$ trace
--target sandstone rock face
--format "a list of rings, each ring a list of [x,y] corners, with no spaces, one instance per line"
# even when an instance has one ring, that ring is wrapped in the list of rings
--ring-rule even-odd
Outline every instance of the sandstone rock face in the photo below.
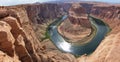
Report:
[[[26,31],[24,25],[28,26],[29,28],[27,29],[32,29],[29,24],[24,24],[26,22],[27,23],[29,22],[29,20],[22,18],[18,20],[19,19],[15,17],[17,16],[18,17],[24,16],[22,17],[27,17],[27,16],[23,14],[25,14],[23,9],[16,9],[15,8],[8,10],[5,8],[1,8],[0,11],[2,11],[2,13],[0,13],[1,18],[0,19],[0,29],[1,27],[0,32],[0,51],[4,52],[2,54],[5,55],[5,56],[6,59],[8,56],[8,60],[6,61],[15,62],[35,62],[40,60],[36,58],[38,57],[35,50],[35,46],[33,46],[33,40],[35,40],[35,42],[38,42],[38,40],[34,38],[34,37],[36,37],[32,34],[33,32],[34,31],[30,31],[31,33],[31,35],[29,35],[29,37],[27,36],[29,33]],[[19,13],[15,13],[16,10],[18,11],[22,11]],[[10,16],[5,16],[6,14],[6,10],[8,12],[7,14]],[[2,60],[2,59],[0,60],[4,62],[7,60]],[[2,58],[5,58],[2,56],[1,54],[1,59]],[[33,38],[29,38],[33,36]],[[21,23],[22,25],[22,26],[20,25]],[[23,19],[25,20],[22,20]],[[9,59],[10,58],[12,59]]]
[[[79,18],[72,16],[70,16],[69,19],[72,24],[74,25],[78,24],[76,25],[80,25],[84,27],[89,28],[91,27],[90,23],[87,18],[88,17],[79,17]]]
[[[0,46],[1,47],[0,50],[4,51],[5,52],[10,56],[13,56],[14,54],[14,49],[13,51],[14,47],[13,44],[15,41],[15,39],[13,37],[11,31],[10,33],[11,27],[9,26],[10,25],[5,22],[1,21],[0,22],[0,29],[1,27],[0,31],[0,35],[1,33],[0,38],[1,40],[0,41],[1,45]]]
[[[91,29],[90,29],[91,26],[88,26],[89,24],[88,23],[90,22],[86,22],[89,21],[86,18],[75,18],[70,16],[69,18],[62,23],[58,28],[58,30],[60,34],[63,35],[63,37],[65,37],[71,40],[72,42],[75,42],[81,39],[83,39],[84,37],[87,37],[91,33]],[[78,19],[77,21],[76,19]],[[86,25],[87,23],[88,25]],[[80,20],[81,19],[81,20]]]
[[[87,14],[87,10],[78,3],[76,4],[72,4],[72,5],[69,11],[70,16],[69,19],[71,22],[71,23],[81,25],[84,27],[86,27],[90,28],[91,26],[89,20],[88,22]]]
[[[2,9],[1,11],[0,9],[0,18],[1,18],[5,17],[9,15],[6,9]]]
[[[110,28],[111,26],[112,32],[116,33],[120,30],[119,29],[115,30],[116,27],[117,29],[120,23],[119,21],[120,19],[120,6],[114,6],[100,7],[102,6],[98,7],[100,6],[96,7],[97,6],[93,7],[92,11],[91,9],[91,14],[99,18],[104,20],[108,25],[109,23]],[[115,31],[117,32],[114,32]]]
[[[1,51],[0,52],[0,62],[14,62],[14,59],[9,56],[5,53]],[[20,62],[18,61],[17,61],[15,62]]]
[[[120,41],[118,39],[120,38],[119,35],[120,35],[118,32],[116,36],[116,34],[112,34],[106,37],[102,42],[95,52],[89,56],[85,57],[87,56],[83,56],[79,58],[78,59],[79,62],[85,62],[83,61],[90,62],[114,62],[112,61],[117,62],[119,62],[120,61],[119,58],[119,52],[120,54],[119,49],[119,43]]]
[[[41,24],[46,22],[51,19],[54,19],[62,16],[60,15],[63,15],[65,11],[66,13],[68,11],[70,6],[72,5],[70,4],[52,4],[46,3],[48,4],[35,4],[26,6],[27,13],[30,20],[35,23]]]
[[[60,25],[59,32],[65,37],[69,39],[73,39],[70,41],[74,41],[75,42],[79,40],[85,38],[83,37],[87,37],[91,32],[91,28],[90,30],[91,26],[91,25],[87,17],[86,10],[87,9],[83,9],[85,8],[81,7],[79,3],[75,3],[77,4],[72,4],[72,5],[69,10],[68,13],[69,11],[69,16],[67,20],[66,20]]]

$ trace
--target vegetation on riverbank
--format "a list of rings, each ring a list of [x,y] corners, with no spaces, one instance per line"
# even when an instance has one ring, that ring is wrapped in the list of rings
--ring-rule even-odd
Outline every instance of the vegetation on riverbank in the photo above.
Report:
[[[48,30],[52,28],[51,27],[50,28],[51,24],[49,24],[46,29],[46,33],[45,31],[44,36],[46,37],[42,38],[41,42],[42,41],[43,41],[47,39],[50,39],[50,34],[49,36]],[[59,17],[57,20],[56,18],[54,22],[51,23],[56,23],[61,19],[62,19],[63,15],[62,17]]]

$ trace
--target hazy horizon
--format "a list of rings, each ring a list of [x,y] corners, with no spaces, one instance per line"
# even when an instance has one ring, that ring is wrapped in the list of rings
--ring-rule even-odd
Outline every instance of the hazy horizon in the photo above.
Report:
[[[62,1],[60,2],[69,1],[67,2],[72,1],[91,1],[100,2],[113,3],[118,3],[119,5],[120,1],[120,0],[113,0],[115,1],[111,0],[13,0],[15,1],[11,0],[3,0],[5,1],[1,0],[0,1],[0,6],[7,6],[11,5],[24,4],[31,3],[40,2],[40,3],[52,1]]]

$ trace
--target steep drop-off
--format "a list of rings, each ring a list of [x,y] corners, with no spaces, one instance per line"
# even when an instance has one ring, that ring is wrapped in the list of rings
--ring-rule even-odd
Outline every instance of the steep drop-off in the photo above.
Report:
[[[0,51],[4,52],[3,54],[9,57],[11,57],[9,58],[11,59],[6,61],[5,58],[7,57],[1,57],[5,59],[3,60],[2,58],[1,61],[4,62],[22,62],[20,61],[25,62],[35,62],[40,60],[37,58],[39,58],[36,50],[39,49],[37,50],[41,49],[37,47],[40,47],[40,44],[37,43],[39,42],[35,35],[33,30],[32,29],[30,23],[29,25],[29,20],[26,13],[24,8],[21,8],[19,9],[15,7],[11,7],[7,8],[9,7],[4,8],[6,7],[1,7],[0,10],[0,17],[1,15],[0,22],[0,28],[1,26],[0,33]],[[1,54],[0,56],[2,56]]]
[[[53,62],[58,61],[65,62],[69,61],[67,62],[74,62],[76,61],[74,56],[70,54],[63,53],[57,50],[52,44],[53,43],[49,43],[50,41],[51,40],[46,40],[49,41],[47,45],[47,43],[44,44],[43,42],[41,45],[41,43],[38,39],[35,34],[34,27],[38,28],[40,27],[32,26],[35,24],[31,21],[32,20],[27,17],[29,17],[27,13],[26,6],[28,5],[24,6],[20,5],[21,6],[14,6],[10,7],[12,6],[6,7],[0,7],[0,37],[0,62]],[[52,45],[54,49],[53,50],[51,46],[48,45]],[[43,30],[44,32],[46,31],[44,30]],[[44,29],[46,29],[45,27]]]

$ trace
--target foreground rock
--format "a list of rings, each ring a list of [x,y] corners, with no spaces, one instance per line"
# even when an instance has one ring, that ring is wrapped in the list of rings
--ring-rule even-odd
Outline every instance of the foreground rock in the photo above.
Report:
[[[8,57],[13,58],[9,60],[8,58],[8,61],[15,62],[33,62],[38,61],[40,60],[36,58],[38,57],[36,51],[35,52],[35,47],[33,43],[33,40],[37,42],[39,40],[35,39],[35,35],[34,35],[33,31],[29,31],[31,29],[32,29],[29,24],[25,24],[26,23],[30,22],[29,21],[27,18],[26,14],[24,13],[23,9],[19,9],[16,11],[22,11],[18,13],[19,14],[15,13],[15,11],[15,9],[11,9],[8,11],[7,9],[5,10],[5,8],[3,8],[4,10],[2,10],[2,8],[0,10],[1,10],[4,12],[0,14],[3,14],[7,12],[5,11],[7,11],[12,13],[8,13],[7,14],[11,15],[9,16],[3,16],[0,20],[0,43],[1,43],[0,46],[0,51],[4,52],[4,55],[8,55]],[[21,17],[21,16],[25,17],[25,19],[23,18],[19,18],[19,19],[15,17]],[[27,31],[29,32],[26,32],[27,30],[24,29],[30,29]],[[7,61],[5,60],[3,60],[3,62]],[[28,34],[31,33],[31,35]],[[13,14],[12,12],[13,12],[14,12]],[[26,27],[24,26],[26,25]],[[2,58],[2,55],[1,56]]]
[[[119,58],[120,54],[119,56],[120,53],[119,48],[120,48],[119,43],[120,43],[119,38],[120,38],[120,34],[119,32],[116,36],[116,34],[112,34],[106,37],[104,41],[103,39],[103,41],[94,53],[89,56],[83,56],[79,58],[78,59],[79,62],[85,62],[83,61],[90,62],[114,62],[112,61],[117,62],[119,62],[120,61]]]

